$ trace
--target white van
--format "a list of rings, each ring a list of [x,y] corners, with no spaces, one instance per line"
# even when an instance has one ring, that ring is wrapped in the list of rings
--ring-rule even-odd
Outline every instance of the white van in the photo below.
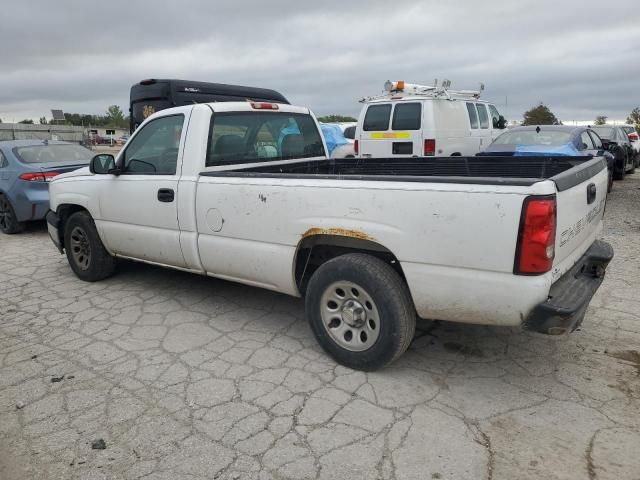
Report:
[[[386,94],[375,97],[370,97],[360,100],[364,105],[359,117],[354,146],[358,158],[376,157],[463,156],[474,155],[490,144],[505,129],[506,123],[494,105],[479,98],[483,87],[478,91],[463,90],[457,91],[449,90],[450,82],[446,80],[440,87],[409,84],[402,81],[392,82],[388,81],[385,85]]]

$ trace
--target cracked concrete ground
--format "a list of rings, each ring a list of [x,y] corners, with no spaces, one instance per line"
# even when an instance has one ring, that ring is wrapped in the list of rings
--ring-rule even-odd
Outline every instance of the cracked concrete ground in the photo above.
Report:
[[[140,264],[123,263],[115,277],[93,285],[79,281],[50,243],[43,225],[33,226],[26,234],[0,237],[0,479],[8,479],[304,479],[640,479],[640,174],[617,183],[607,205],[605,238],[613,244],[617,253],[579,331],[562,338],[535,336],[515,330],[422,321],[410,350],[390,368],[369,375],[338,366],[319,349],[304,321],[302,301],[248,287]],[[92,449],[93,441],[104,439],[106,449]]]

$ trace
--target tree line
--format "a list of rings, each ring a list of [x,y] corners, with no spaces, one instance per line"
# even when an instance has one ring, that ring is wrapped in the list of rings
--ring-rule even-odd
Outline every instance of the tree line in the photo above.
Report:
[[[129,116],[125,116],[121,108],[117,105],[110,105],[104,115],[99,115],[72,113],[64,113],[65,121],[55,122],[67,125],[80,126],[105,127],[122,128],[129,128]],[[44,116],[39,118],[39,123],[44,125],[53,123],[53,120],[49,120]],[[23,119],[17,123],[26,124],[34,124],[34,119]],[[1,118],[0,123],[2,123]]]
[[[542,103],[526,111],[523,115],[523,120],[522,125],[526,126],[531,125],[562,125],[562,123],[549,108],[549,107]],[[635,129],[640,129],[640,107],[635,107],[627,117],[626,124],[634,126]],[[605,125],[608,119],[608,117],[604,115],[599,115],[594,119],[593,124],[596,125]]]
[[[112,127],[119,128],[128,128],[129,124],[129,116],[125,116],[121,108],[116,105],[110,105],[104,115],[98,115],[71,113],[64,113],[65,119],[64,124],[79,126]],[[562,125],[562,123],[550,109],[548,106],[540,102],[539,104],[524,112],[522,125]],[[318,121],[325,123],[356,122],[357,118],[337,114],[318,117]],[[640,107],[636,107],[631,112],[627,118],[626,123],[640,130]],[[594,120],[593,125],[605,125],[608,117],[603,115],[599,115]],[[33,119],[24,119],[17,123],[28,124],[34,124]],[[39,119],[39,124],[48,124],[49,122],[44,116]]]

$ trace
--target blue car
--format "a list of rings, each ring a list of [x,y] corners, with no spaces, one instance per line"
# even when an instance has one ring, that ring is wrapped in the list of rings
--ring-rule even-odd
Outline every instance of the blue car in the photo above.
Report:
[[[478,156],[601,156],[606,159],[609,171],[609,192],[612,187],[615,165],[614,156],[607,149],[599,135],[592,128],[580,126],[545,125],[539,126],[527,126],[511,128],[499,136]]]
[[[27,221],[39,220],[44,218],[49,208],[49,199],[48,182],[57,175],[87,166],[93,155],[92,151],[79,145],[60,141],[24,140],[0,141],[0,231],[6,234],[18,233],[23,230]]]

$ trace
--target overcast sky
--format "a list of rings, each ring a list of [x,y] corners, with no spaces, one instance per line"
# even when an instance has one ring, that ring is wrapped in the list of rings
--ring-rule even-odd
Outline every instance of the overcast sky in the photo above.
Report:
[[[358,114],[360,97],[379,93],[386,79],[431,84],[435,78],[452,80],[453,88],[476,88],[481,81],[486,85],[484,97],[493,101],[509,120],[520,120],[524,111],[542,100],[562,121],[589,120],[600,114],[624,120],[632,108],[640,105],[640,6],[637,0],[552,0],[354,1],[215,0],[74,2],[68,1],[8,1],[2,8],[0,35],[0,118],[5,122],[50,115],[52,107],[78,113],[103,113],[109,104],[118,104],[127,112],[130,85],[144,78],[177,78],[273,88],[284,94],[291,103],[308,106],[318,114]]]

